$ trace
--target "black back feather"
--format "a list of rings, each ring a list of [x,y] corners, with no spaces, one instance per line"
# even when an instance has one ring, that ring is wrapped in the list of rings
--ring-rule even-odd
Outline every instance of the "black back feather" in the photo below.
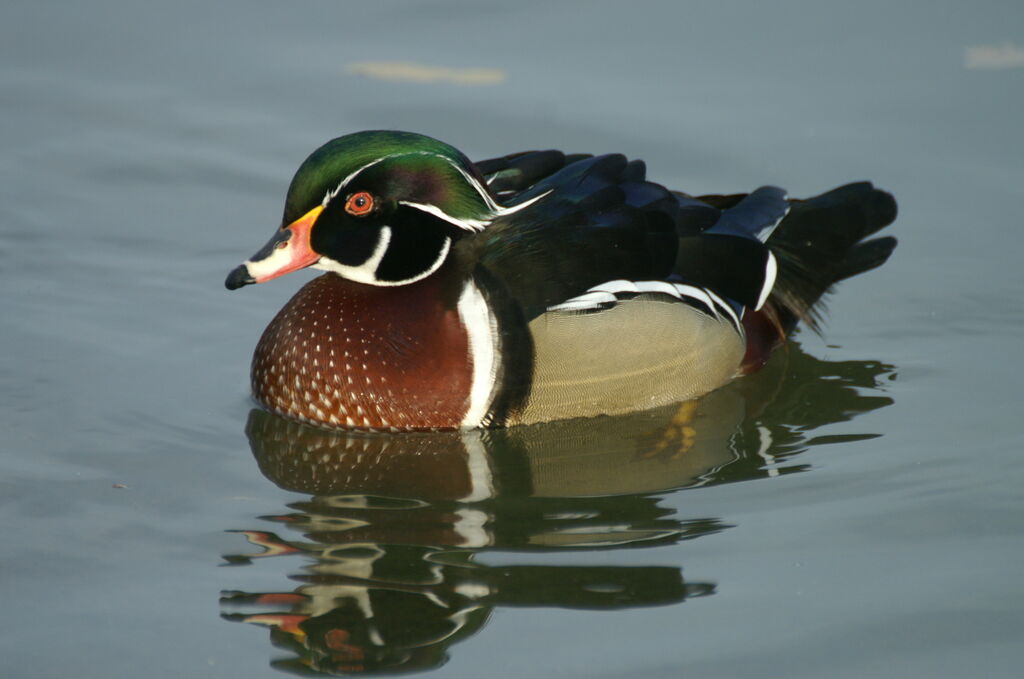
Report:
[[[757,303],[764,282],[769,250],[775,255],[779,270],[769,301],[787,332],[801,319],[817,330],[821,298],[835,282],[881,265],[897,244],[892,237],[864,240],[894,220],[897,211],[893,197],[865,182],[846,185],[807,200],[788,200],[781,189],[765,186],[749,194],[691,196],[646,180],[643,161],[630,161],[618,154],[596,156],[548,150],[524,152],[475,163],[491,191],[504,205],[513,206],[548,192],[547,196],[520,211],[500,218],[481,233],[463,240],[457,247],[471,252],[463,255],[487,268],[521,304],[526,321],[596,285],[612,280],[679,280],[708,289],[750,308]]]
[[[666,188],[644,181],[644,165],[617,154],[601,156],[563,156],[564,164],[552,173],[542,176],[530,175],[528,171],[547,166],[525,154],[478,164],[489,179],[488,169],[496,172],[491,187],[503,180],[508,187],[536,180],[508,203],[512,205],[550,191],[547,196],[527,208],[498,220],[463,246],[477,249],[478,261],[504,283],[512,295],[521,302],[528,320],[543,313],[546,309],[585,292],[589,288],[619,277],[630,280],[660,280],[670,276],[678,247],[676,230],[678,203]]]

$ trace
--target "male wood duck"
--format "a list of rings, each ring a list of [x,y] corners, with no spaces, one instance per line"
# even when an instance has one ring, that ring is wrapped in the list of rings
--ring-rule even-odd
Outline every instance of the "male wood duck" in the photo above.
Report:
[[[229,290],[269,280],[308,266],[328,272],[305,285],[273,319],[256,347],[251,374],[254,397],[272,412],[322,427],[342,429],[411,430],[497,427],[638,411],[694,399],[760,367],[800,321],[817,330],[821,296],[838,281],[882,265],[897,244],[892,236],[865,240],[896,218],[894,198],[866,182],[846,185],[809,200],[791,200],[780,188],[765,186],[746,194],[693,197],[646,180],[644,163],[616,154],[596,156],[548,151],[525,152],[474,163],[450,145],[417,133],[368,131],[335,138],[312,153],[300,166],[289,187],[281,226],[265,246],[226,277]]]

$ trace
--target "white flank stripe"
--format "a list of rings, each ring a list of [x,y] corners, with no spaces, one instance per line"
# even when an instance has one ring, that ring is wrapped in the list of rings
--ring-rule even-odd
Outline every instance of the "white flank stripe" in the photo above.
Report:
[[[617,298],[614,294],[601,291],[595,291],[586,293],[555,306],[549,307],[548,311],[572,311],[598,307],[604,304],[617,302]]]
[[[617,279],[594,287],[582,295],[570,299],[558,305],[549,307],[547,311],[574,311],[592,309],[619,301],[615,293],[654,293],[663,294],[682,300],[684,296],[702,303],[716,319],[722,320],[723,314],[732,322],[738,333],[743,334],[740,318],[731,306],[713,291],[681,283],[677,284],[664,281],[647,281],[633,282],[622,279]]]
[[[758,299],[755,311],[760,310],[766,301],[773,288],[776,279],[777,271],[777,263],[774,255],[769,250],[765,271],[764,283]]]
[[[497,362],[497,330],[496,321],[483,296],[472,280],[468,280],[458,300],[457,307],[462,324],[466,329],[473,374],[468,410],[462,422],[463,427],[471,428],[480,426],[491,405],[498,367]]]
[[[718,311],[711,298],[704,289],[698,288],[693,286],[682,284],[674,284],[674,287],[683,295],[697,300],[705,304],[716,317],[720,317]]]
[[[655,293],[664,294],[681,300],[685,296],[698,301],[705,305],[716,318],[721,318],[721,312],[725,312],[739,326],[738,317],[729,305],[716,294],[708,290],[685,284],[675,284],[664,281],[646,281],[634,282],[621,279],[617,279],[590,288],[587,292],[555,306],[549,307],[547,311],[570,311],[594,308],[619,301],[618,293]]]
[[[669,295],[677,299],[681,299],[681,293],[670,283],[663,281],[645,281],[637,283],[637,287],[641,292],[654,293],[659,293]]]
[[[705,289],[705,291],[713,300],[719,308],[727,314],[731,319],[738,332],[742,333],[740,320],[731,306],[715,293],[709,289]]]

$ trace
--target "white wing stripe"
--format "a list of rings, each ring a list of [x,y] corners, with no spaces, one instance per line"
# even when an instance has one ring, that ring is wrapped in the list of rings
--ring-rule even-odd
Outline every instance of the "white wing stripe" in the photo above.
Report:
[[[720,316],[712,300],[706,290],[692,286],[683,284],[673,284],[683,295],[697,300],[706,305],[709,310],[714,314],[717,319]]]
[[[773,254],[769,251],[765,269],[765,274],[764,283],[758,299],[757,305],[755,307],[755,311],[760,310],[766,301],[774,286],[777,273],[777,263]]]
[[[490,222],[489,220],[465,219],[460,219],[452,216],[442,210],[437,205],[419,203],[408,201],[398,201],[399,204],[414,208],[423,212],[433,215],[462,229],[468,231],[479,231],[484,229]]]
[[[549,307],[548,311],[562,311],[579,310],[599,307],[603,304],[615,303],[618,299],[614,294],[600,291],[596,291],[586,293],[555,306]]]

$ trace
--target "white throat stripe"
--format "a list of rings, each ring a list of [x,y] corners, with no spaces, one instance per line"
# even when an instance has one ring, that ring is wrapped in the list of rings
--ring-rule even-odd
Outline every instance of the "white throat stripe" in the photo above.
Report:
[[[392,228],[383,226],[373,252],[363,264],[357,266],[345,265],[325,256],[321,256],[320,260],[310,267],[335,273],[355,282],[384,287],[392,287],[410,284],[423,279],[435,272],[444,263],[451,248],[451,239],[445,236],[437,257],[427,269],[409,278],[400,280],[385,280],[378,277],[378,270],[390,244],[393,236]]]

